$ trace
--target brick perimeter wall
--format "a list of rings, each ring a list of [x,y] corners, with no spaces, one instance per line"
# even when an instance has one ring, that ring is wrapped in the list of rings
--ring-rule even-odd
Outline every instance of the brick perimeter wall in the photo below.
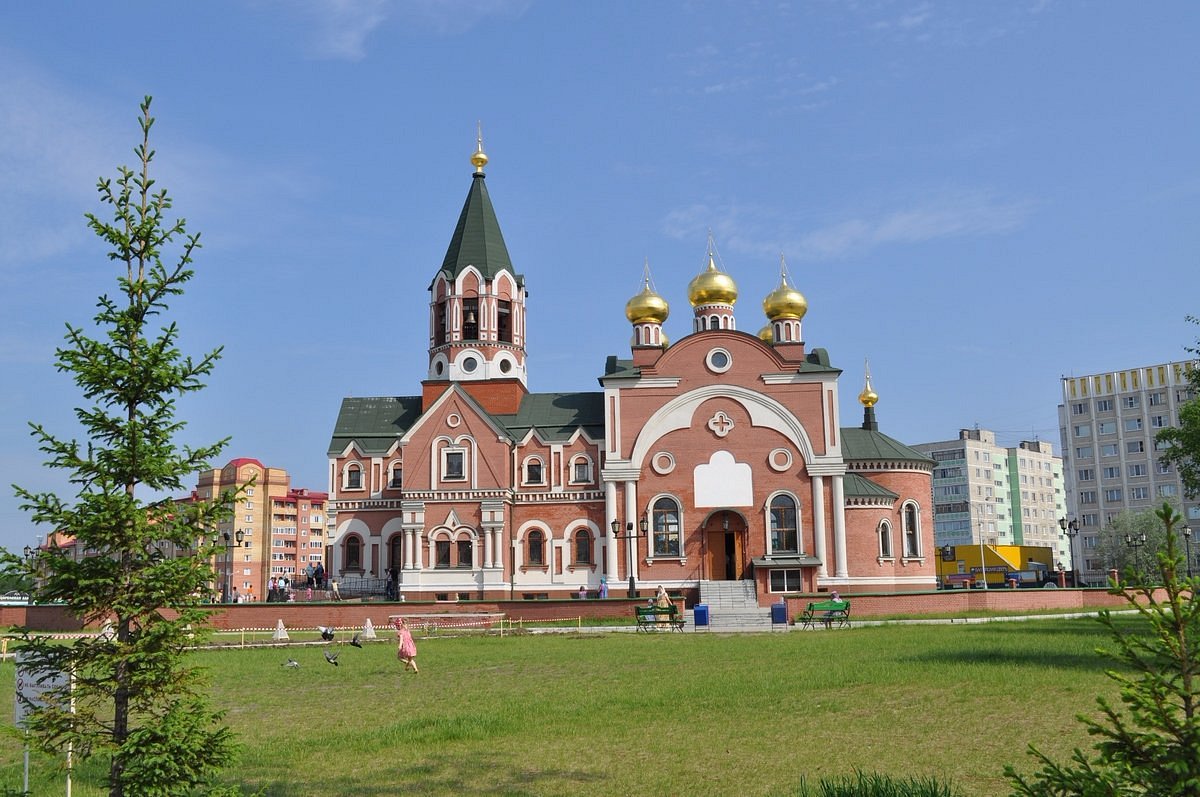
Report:
[[[530,621],[573,618],[623,618],[632,621],[633,607],[644,604],[644,599],[613,598],[601,600],[469,601],[452,603],[422,602],[256,603],[217,607],[212,616],[212,627],[219,630],[260,628],[273,629],[281,619],[287,629],[315,628],[319,626],[361,627],[369,617],[375,627],[386,627],[390,615],[407,614],[504,613],[508,618]],[[1099,590],[996,589],[992,590],[953,590],[934,592],[842,595],[852,602],[852,617],[856,619],[902,614],[951,614],[981,611],[1088,610],[1125,607],[1124,598]],[[37,630],[67,632],[80,630],[83,626],[60,606],[0,606],[0,626],[29,627]],[[808,602],[828,599],[828,594],[785,597],[790,618],[796,618]],[[696,598],[688,596],[687,603],[690,607]]]

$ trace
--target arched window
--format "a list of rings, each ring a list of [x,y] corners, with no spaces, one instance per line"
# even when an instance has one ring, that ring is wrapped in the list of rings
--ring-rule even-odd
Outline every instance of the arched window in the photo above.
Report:
[[[592,482],[591,469],[591,464],[588,458],[584,456],[577,456],[571,460],[571,468],[570,479],[572,484],[587,484]]]
[[[344,472],[344,488],[352,490],[362,489],[362,469],[358,464],[354,463],[347,466]]]
[[[443,569],[451,567],[450,550],[451,543],[449,539],[438,539],[434,541],[434,548],[435,560],[434,564],[435,568]]]
[[[919,513],[916,503],[909,502],[904,505],[903,513],[904,551],[905,557],[921,557],[920,538]]]
[[[447,303],[444,298],[437,303],[434,327],[434,347],[443,346],[446,342],[447,318]]]
[[[479,300],[476,296],[471,298],[466,298],[462,299],[463,317],[462,336],[463,340],[479,340]]]
[[[497,320],[497,337],[498,341],[506,343],[512,343],[513,339],[512,330],[512,302],[507,300],[501,299],[497,301],[497,309],[498,313]]]
[[[527,561],[529,565],[540,566],[544,564],[545,560],[545,539],[543,533],[536,529],[529,532],[527,536],[527,542],[528,556]]]
[[[579,529],[574,536],[574,542],[575,564],[592,564],[592,537],[590,533],[587,529]]]
[[[534,457],[529,457],[525,463],[525,484],[537,485],[544,484],[543,464],[540,458]]]
[[[392,463],[389,479],[389,488],[394,489],[400,489],[403,484],[402,474],[403,470],[402,464],[399,462]]]
[[[652,515],[653,541],[653,556],[680,556],[680,514],[679,507],[676,501],[669,497],[661,497],[654,502]]]
[[[880,558],[888,559],[893,558],[893,554],[890,523],[886,520],[880,522],[878,529],[878,554]]]
[[[349,536],[345,543],[344,550],[345,558],[344,567],[349,570],[362,570],[362,543],[359,537],[355,536]]]
[[[474,567],[474,542],[469,538],[464,539],[460,539],[456,541],[456,567],[463,569],[469,569]]]
[[[777,495],[772,500],[770,506],[770,553],[775,554],[798,553],[797,508],[795,500],[790,495]]]

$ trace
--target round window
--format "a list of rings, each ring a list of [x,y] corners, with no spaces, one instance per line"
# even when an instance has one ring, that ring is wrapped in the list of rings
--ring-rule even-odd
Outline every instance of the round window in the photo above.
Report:
[[[434,366],[434,371],[436,376],[442,376],[444,368],[444,363],[441,361],[437,361]]]
[[[475,357],[469,357],[463,359],[461,363],[462,370],[467,373],[472,373],[477,369],[479,362]]]
[[[706,355],[706,364],[709,369],[716,373],[723,373],[729,370],[732,364],[732,358],[730,354],[727,350],[720,348],[714,348]]]
[[[499,370],[503,373],[508,374],[512,369],[512,362],[508,360],[502,360],[499,365]]]

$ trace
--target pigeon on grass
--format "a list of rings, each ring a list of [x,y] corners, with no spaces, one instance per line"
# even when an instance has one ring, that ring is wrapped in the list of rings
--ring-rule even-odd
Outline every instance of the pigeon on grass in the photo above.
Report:
[[[317,629],[320,633],[322,640],[331,641],[334,639],[335,629],[331,627],[318,626]]]
[[[334,666],[339,666],[338,660],[338,654],[327,649],[324,653],[325,660]]]

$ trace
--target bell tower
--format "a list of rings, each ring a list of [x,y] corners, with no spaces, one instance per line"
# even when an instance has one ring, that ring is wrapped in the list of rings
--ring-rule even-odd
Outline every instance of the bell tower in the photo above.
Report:
[[[429,359],[427,383],[508,383],[516,386],[522,395],[527,385],[525,323],[526,294],[523,276],[514,271],[485,183],[484,167],[488,162],[480,130],[471,162],[474,167],[471,185],[445,257],[430,286]]]

